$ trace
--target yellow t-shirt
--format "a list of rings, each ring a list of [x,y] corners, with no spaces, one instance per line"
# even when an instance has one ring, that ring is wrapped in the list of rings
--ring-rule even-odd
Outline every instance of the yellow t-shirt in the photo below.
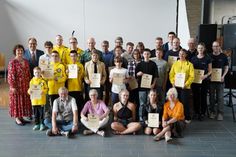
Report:
[[[68,48],[66,53],[65,54],[65,62],[66,64],[70,64],[72,61],[71,60],[70,53],[71,49],[69,48]],[[79,48],[78,47],[77,52],[78,56],[77,61],[80,62],[81,54],[82,56],[83,50]]]
[[[79,62],[74,63],[77,64],[78,72],[77,78],[68,78],[68,90],[69,92],[74,91],[82,91],[83,89],[84,72],[84,68],[82,64]],[[70,60],[69,64],[73,64]],[[68,66],[67,64],[67,68],[68,70]]]
[[[66,54],[68,50],[68,47],[67,47],[63,45],[60,46],[56,45],[53,47],[53,51],[57,51],[59,54],[61,62],[64,63],[66,62]]]
[[[33,77],[30,82],[30,87],[34,85],[40,85],[42,93],[42,95],[41,99],[31,99],[31,102],[32,106],[45,105],[46,103],[46,96],[48,89],[48,87],[46,81],[42,78],[37,78]],[[28,91],[29,95],[30,93],[30,88]]]
[[[60,87],[64,87],[65,85],[65,83],[67,78],[65,70],[65,66],[61,63],[56,63],[52,62],[49,64],[52,64],[54,68],[54,79],[49,79],[48,80],[48,87],[49,89],[48,93],[49,95],[58,94],[58,90]],[[55,79],[55,78],[57,78],[57,82]]]

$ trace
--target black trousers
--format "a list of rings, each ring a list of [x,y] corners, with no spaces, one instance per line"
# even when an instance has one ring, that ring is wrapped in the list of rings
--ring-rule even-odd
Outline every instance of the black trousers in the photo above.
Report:
[[[208,81],[203,81],[202,84],[199,84],[193,83],[191,87],[192,88],[193,96],[193,101],[195,115],[196,114],[200,115],[201,114],[205,115],[207,107],[207,93],[208,85]]]
[[[84,100],[83,93],[80,91],[73,91],[69,92],[69,95],[73,97],[74,98],[75,98],[78,110],[78,114],[80,118],[80,113],[83,108],[85,103]]]
[[[178,93],[178,98],[183,105],[184,107],[184,111],[185,119],[187,120],[191,120],[190,109],[189,97],[190,95],[191,90],[189,89],[184,89],[176,87],[178,88],[176,88]]]

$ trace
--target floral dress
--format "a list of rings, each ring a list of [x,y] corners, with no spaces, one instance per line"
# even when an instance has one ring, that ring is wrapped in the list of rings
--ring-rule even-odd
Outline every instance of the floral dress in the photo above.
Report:
[[[9,95],[10,99],[10,103],[9,108],[10,106],[10,110],[9,112],[11,117],[15,117],[31,116],[32,114],[32,109],[30,100],[30,96],[28,95],[27,91],[29,87],[30,77],[30,72],[29,63],[24,58],[23,63],[22,65],[19,60],[15,59],[11,59],[8,66],[8,82],[10,86],[10,90]],[[14,94],[12,90],[12,88],[16,88],[16,92]]]

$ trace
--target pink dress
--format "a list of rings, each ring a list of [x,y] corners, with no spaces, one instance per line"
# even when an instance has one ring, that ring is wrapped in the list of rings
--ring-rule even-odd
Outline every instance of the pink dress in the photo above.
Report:
[[[15,117],[31,116],[32,114],[32,109],[30,100],[30,96],[28,95],[27,91],[29,87],[30,77],[30,72],[29,63],[24,58],[24,65],[23,65],[16,59],[11,59],[8,65],[8,82],[10,86],[10,90],[9,94],[10,100],[10,110],[9,112],[11,117]],[[11,88],[15,88],[16,89],[16,93],[13,93],[11,89]]]

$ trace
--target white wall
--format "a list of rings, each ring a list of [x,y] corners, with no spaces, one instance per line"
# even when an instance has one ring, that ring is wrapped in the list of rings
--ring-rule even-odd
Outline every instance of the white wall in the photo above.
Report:
[[[27,39],[33,36],[38,39],[38,48],[43,50],[43,44],[46,40],[50,40],[54,42],[54,39],[57,34],[61,34],[64,38],[65,45],[68,45],[68,39],[71,35],[72,30],[76,30],[75,35],[78,39],[80,48],[86,48],[86,39],[91,36],[95,37],[97,44],[96,46],[99,50],[101,41],[105,39],[110,41],[111,47],[113,49],[115,37],[122,36],[125,43],[129,41],[136,43],[139,41],[143,41],[146,47],[154,48],[154,39],[158,36],[162,36],[166,42],[167,38],[167,33],[170,31],[175,31],[176,3],[176,0],[95,0],[23,0],[0,0],[0,52],[5,52],[8,61],[12,54],[12,49],[15,44],[20,43],[27,47]],[[188,27],[183,27],[182,19],[179,23],[181,28],[179,29],[180,37],[182,38],[180,29],[183,28],[185,32]],[[185,0],[179,0],[181,1],[185,3]],[[180,11],[182,7],[180,4]],[[184,44],[182,39],[182,46]]]
[[[210,19],[209,23],[214,24],[221,24],[222,17],[225,16],[223,23],[226,24],[229,17],[236,16],[236,1],[234,0],[211,0],[210,3],[211,7],[210,8]],[[234,22],[236,22],[235,20]]]

